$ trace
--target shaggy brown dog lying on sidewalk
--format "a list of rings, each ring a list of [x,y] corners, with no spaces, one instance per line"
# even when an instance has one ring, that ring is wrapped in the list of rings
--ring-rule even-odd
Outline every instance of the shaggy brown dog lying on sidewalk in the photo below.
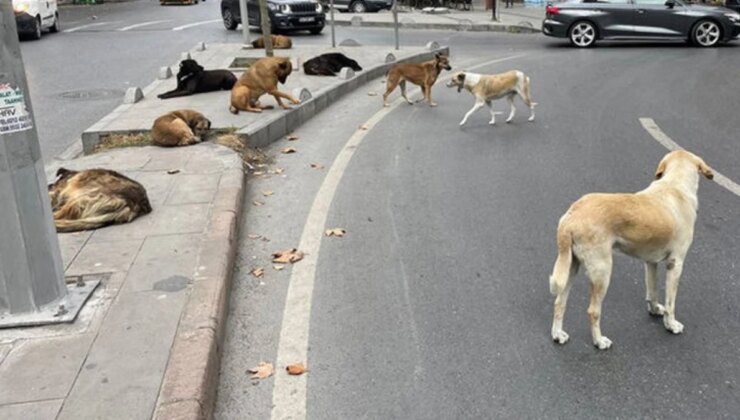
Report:
[[[418,64],[399,64],[392,66],[387,75],[387,89],[383,96],[383,100],[384,106],[388,107],[387,98],[394,89],[399,85],[401,86],[401,92],[402,96],[409,104],[413,104],[406,95],[406,82],[407,80],[421,87],[424,97],[429,103],[433,107],[437,105],[431,98],[431,90],[439,75],[443,69],[448,70],[452,70],[447,56],[437,52],[434,59],[429,61]]]
[[[55,225],[58,232],[71,232],[94,229],[113,224],[127,223],[144,214],[149,214],[152,210],[146,191],[142,185],[114,171],[102,169],[96,169],[81,171],[74,171],[61,168],[57,171],[57,178],[54,184],[48,185],[48,192],[52,207]]]
[[[272,45],[274,49],[288,49],[292,48],[292,41],[289,37],[281,35],[271,35]],[[265,41],[263,36],[261,36],[254,41],[250,44],[256,49],[261,49],[265,48]]]
[[[206,70],[194,60],[187,59],[180,62],[180,68],[177,77],[177,85],[174,90],[158,95],[158,98],[163,99],[193,95],[191,94],[231,89],[235,84],[237,79],[235,75],[227,70]]]
[[[211,126],[211,122],[204,116],[196,111],[185,109],[171,112],[156,119],[153,125],[151,134],[154,144],[165,147],[193,145],[202,141],[202,136],[207,133]]]
[[[299,100],[286,93],[278,91],[278,82],[284,84],[292,71],[292,65],[288,57],[267,57],[259,60],[243,73],[232,90],[230,112],[237,114],[240,110],[259,113],[264,109],[272,109],[272,106],[262,106],[258,99],[265,93],[272,95],[280,106],[285,109],[291,109],[282,103],[281,98],[287,99],[294,104],[300,104]]]

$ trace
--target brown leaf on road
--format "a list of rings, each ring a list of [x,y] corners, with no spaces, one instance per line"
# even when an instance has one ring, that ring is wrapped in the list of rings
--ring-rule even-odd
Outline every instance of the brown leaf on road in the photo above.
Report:
[[[277,271],[282,271],[285,267],[284,265],[276,264],[277,265],[273,265],[273,268]]]
[[[294,263],[299,261],[303,259],[304,253],[294,248],[290,249],[276,252],[272,254],[273,259],[272,262],[281,264]]]
[[[270,196],[274,194],[274,192],[269,190],[265,190],[267,191],[263,191],[262,194],[267,197],[268,196]]]
[[[326,167],[322,164],[321,164],[313,163],[315,164],[310,164],[310,167],[313,168],[318,169],[320,170],[325,168]]]
[[[274,371],[273,364],[265,362],[260,362],[258,366],[247,370],[248,372],[253,374],[250,379],[265,379],[273,375]]]
[[[377,96],[377,92],[371,91],[370,91],[366,94],[369,96]]]
[[[281,150],[281,153],[285,154],[289,154],[296,153],[297,151],[295,148],[289,147]]]
[[[259,176],[264,175],[264,172],[262,171],[257,171],[253,172],[254,177],[255,176]]]
[[[282,168],[275,168],[275,169],[271,171],[274,174],[280,174],[284,173],[284,169]]]
[[[333,229],[327,229],[325,232],[325,236],[329,237],[334,236],[338,237],[342,237],[346,234],[346,230],[342,228],[335,228]]]
[[[171,175],[179,173],[181,171],[178,169],[172,169],[174,170],[169,170],[168,169],[167,174]]]
[[[257,278],[259,278],[263,277],[264,273],[264,269],[260,267],[255,267],[257,268],[253,268],[250,272],[250,274]]]
[[[299,139],[300,137],[294,134],[290,134],[286,137],[288,141],[295,141]]]
[[[287,372],[291,375],[301,375],[307,371],[306,367],[302,363],[298,362],[300,363],[295,363],[287,366],[286,368]]]
[[[253,205],[258,207],[263,205],[266,203],[256,200],[255,199],[252,203]]]
[[[359,129],[362,130],[368,130],[368,126],[365,124],[363,124],[359,126]]]
[[[260,238],[263,236],[256,234],[249,234],[246,236],[250,239],[254,239],[255,240]]]

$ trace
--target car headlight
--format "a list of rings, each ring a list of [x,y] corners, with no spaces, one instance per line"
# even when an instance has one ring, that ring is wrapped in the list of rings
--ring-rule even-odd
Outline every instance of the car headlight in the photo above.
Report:
[[[321,4],[320,3],[316,3],[316,12],[321,13],[323,9]]]
[[[285,4],[284,5],[280,5],[280,9],[282,13],[287,14],[291,13],[291,10],[289,5]]]
[[[19,13],[23,13],[29,10],[29,4],[25,2],[13,2],[13,8],[14,12]]]
[[[724,16],[731,20],[731,21],[736,23],[739,22],[740,22],[740,13],[725,13]]]

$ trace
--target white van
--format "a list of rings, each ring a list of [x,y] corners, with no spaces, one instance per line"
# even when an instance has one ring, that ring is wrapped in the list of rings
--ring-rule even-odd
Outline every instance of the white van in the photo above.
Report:
[[[58,32],[60,28],[57,0],[12,0],[17,27],[20,34],[28,34],[34,39],[40,39],[42,35],[42,31],[47,29],[51,32]]]

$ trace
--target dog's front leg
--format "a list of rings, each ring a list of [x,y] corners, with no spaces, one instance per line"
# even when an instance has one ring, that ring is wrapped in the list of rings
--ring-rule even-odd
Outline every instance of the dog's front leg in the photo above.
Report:
[[[275,98],[279,106],[283,108],[284,109],[291,109],[290,107],[282,103],[281,98],[285,98],[285,99],[290,101],[294,104],[299,104],[300,102],[299,100],[295,98],[290,95],[276,89],[268,93],[271,95]]]
[[[657,271],[657,263],[645,262],[645,276],[646,296],[646,300],[648,303],[648,311],[651,315],[658,316],[664,316],[664,306],[658,303]]]
[[[436,107],[438,105],[432,99],[432,94],[431,96],[432,90],[432,85],[427,85],[426,88],[426,96],[430,106],[432,107]]]
[[[472,108],[467,112],[462,120],[458,125],[463,126],[467,121],[467,120],[473,113],[484,105],[484,101],[476,101],[476,102]]]
[[[675,334],[679,334],[683,331],[684,325],[675,319],[675,309],[676,297],[683,264],[683,259],[675,258],[669,261],[667,265],[666,280],[666,290],[665,311],[663,321],[666,329]]]

